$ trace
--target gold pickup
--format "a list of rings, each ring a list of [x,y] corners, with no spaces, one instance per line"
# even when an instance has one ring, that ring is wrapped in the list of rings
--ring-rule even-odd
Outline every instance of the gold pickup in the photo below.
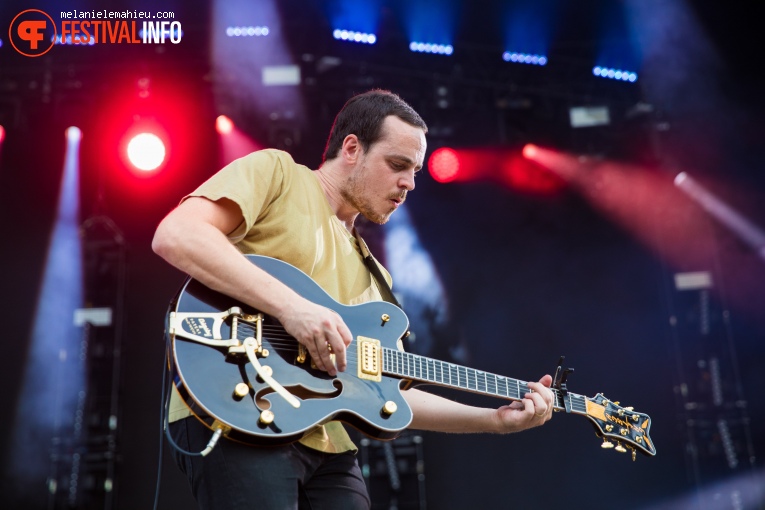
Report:
[[[382,380],[382,354],[381,341],[363,336],[357,336],[358,362],[358,378],[365,380],[369,380],[379,382]]]

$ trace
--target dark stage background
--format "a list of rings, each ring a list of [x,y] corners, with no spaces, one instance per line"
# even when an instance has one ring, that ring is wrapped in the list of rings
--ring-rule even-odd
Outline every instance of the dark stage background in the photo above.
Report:
[[[80,222],[96,214],[107,215],[124,234],[127,260],[113,508],[151,508],[158,474],[160,397],[164,350],[162,331],[167,304],[184,278],[149,249],[154,227],[180,199],[219,168],[224,157],[214,118],[224,113],[257,145],[288,149],[298,161],[316,169],[335,113],[350,95],[375,87],[394,89],[414,106],[430,126],[428,157],[438,147],[470,148],[518,155],[525,142],[621,166],[623,173],[642,175],[669,188],[677,172],[683,169],[757,225],[765,226],[764,121],[759,26],[749,8],[711,2],[637,1],[423,3],[438,11],[452,12],[453,57],[409,52],[403,2],[369,2],[378,17],[378,43],[370,48],[332,40],[331,11],[367,5],[306,0],[218,4],[165,0],[158,2],[3,3],[0,13],[3,28],[23,9],[145,9],[173,11],[184,30],[181,44],[56,47],[40,59],[16,55],[3,34],[0,50],[0,121],[6,133],[0,149],[0,224],[4,335],[0,394],[4,508],[52,508],[45,462],[37,478],[21,477],[12,455],[25,370],[59,190],[67,126],[82,128]],[[424,488],[429,508],[764,508],[765,416],[763,361],[765,357],[765,259],[681,194],[671,195],[684,204],[677,209],[650,192],[640,199],[622,189],[617,202],[608,202],[609,184],[593,182],[584,194],[568,184],[551,193],[509,185],[489,177],[443,185],[423,170],[405,210],[440,279],[449,313],[436,321],[427,310],[412,318],[418,353],[529,381],[553,371],[561,354],[576,371],[568,380],[570,390],[589,396],[600,393],[653,417],[651,434],[659,452],[655,459],[603,450],[585,418],[557,414],[547,426],[511,436],[466,436],[423,433]],[[137,178],[117,154],[121,137],[134,121],[149,118],[164,126],[171,141],[167,165],[157,176]],[[502,13],[534,11],[547,22],[547,67],[503,63]],[[717,421],[723,411],[689,409],[688,402],[709,395],[711,374],[704,363],[721,352],[724,397],[733,403],[730,424],[737,465],[728,465]],[[595,78],[591,71],[603,49],[630,46],[640,78],[635,84]],[[189,490],[165,446],[159,509],[194,508]],[[675,290],[675,273],[711,271],[715,282],[704,303]],[[612,113],[609,126],[574,130],[569,123],[569,107],[607,105]],[[300,85],[268,87],[259,84],[262,65],[296,63],[303,75]],[[258,25],[271,24],[270,41],[215,39],[227,24]],[[363,226],[382,258],[387,227]],[[495,406],[499,402],[476,396],[433,390],[468,403]],[[693,336],[703,321],[711,323],[711,336]],[[373,494],[384,509],[390,493],[378,488]],[[37,437],[44,452],[50,437]],[[690,216],[699,229],[683,227]]]

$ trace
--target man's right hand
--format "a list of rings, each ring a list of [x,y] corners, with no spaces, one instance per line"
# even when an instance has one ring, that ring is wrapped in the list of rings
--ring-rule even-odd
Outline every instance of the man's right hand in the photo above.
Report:
[[[336,375],[338,370],[343,372],[347,367],[346,354],[346,348],[352,341],[351,332],[338,313],[309,301],[301,297],[291,302],[289,307],[278,318],[284,327],[286,331],[306,347],[313,361],[317,367],[332,376]],[[334,354],[336,363],[334,365],[330,356]]]

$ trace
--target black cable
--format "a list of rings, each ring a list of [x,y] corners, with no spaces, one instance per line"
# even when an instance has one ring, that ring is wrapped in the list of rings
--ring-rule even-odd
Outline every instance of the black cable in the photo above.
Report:
[[[169,323],[170,310],[173,306],[172,302],[165,317],[165,325],[164,338],[166,346],[163,362],[161,394],[160,405],[160,423],[159,446],[158,462],[157,479],[153,509],[157,510],[161,484],[161,479],[163,463],[163,451],[164,447],[163,440],[163,429],[165,428],[166,416],[167,402],[169,402],[169,385],[171,374],[169,367],[169,354],[170,346]]]
[[[163,436],[176,451],[187,456],[205,456],[210,453],[217,443],[223,432],[222,428],[216,429],[204,450],[200,452],[191,452],[182,448],[175,442],[170,433],[168,420],[170,400],[173,384],[172,380],[171,359],[171,338],[169,333],[170,329],[169,320],[170,314],[176,307],[177,302],[180,295],[180,291],[178,296],[171,302],[165,317],[165,351],[161,395],[162,393],[160,416],[160,437],[158,461],[158,471],[153,510],[157,510],[160,490],[164,447]]]

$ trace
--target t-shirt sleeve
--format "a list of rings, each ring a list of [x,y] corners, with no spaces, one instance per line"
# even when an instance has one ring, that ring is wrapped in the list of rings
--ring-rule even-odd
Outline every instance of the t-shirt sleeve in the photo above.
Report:
[[[212,176],[194,191],[185,197],[182,201],[190,197],[202,197],[215,201],[225,198],[230,199],[238,205],[242,213],[243,221],[234,231],[228,234],[229,239],[235,242],[242,238],[252,227],[260,216],[280,193],[284,182],[284,170],[278,151],[264,150],[255,152],[234,161],[229,164]]]

